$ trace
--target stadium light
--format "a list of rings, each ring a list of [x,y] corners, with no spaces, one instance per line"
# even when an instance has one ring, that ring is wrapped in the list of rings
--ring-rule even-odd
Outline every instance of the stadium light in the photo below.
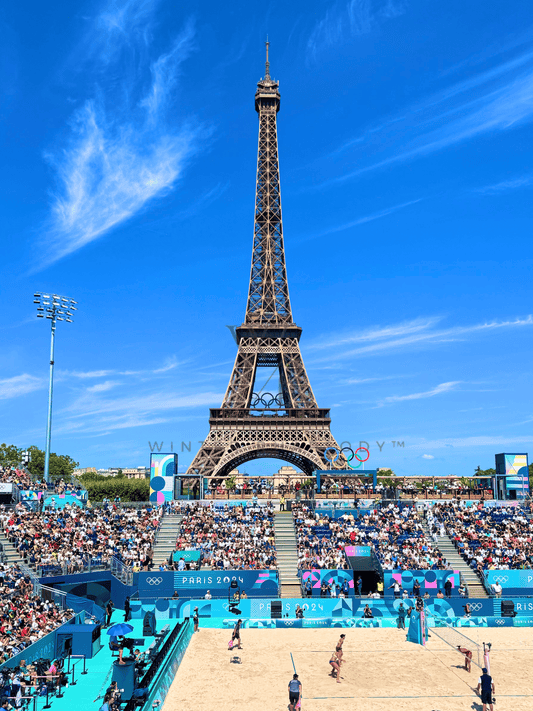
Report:
[[[77,302],[67,297],[51,294],[36,292],[34,295],[34,304],[37,304],[37,318],[48,318],[51,322],[50,372],[49,385],[48,408],[46,442],[44,473],[45,482],[49,482],[49,466],[51,437],[53,386],[54,358],[55,342],[56,321],[65,321],[72,323],[72,311],[78,310],[76,309]]]

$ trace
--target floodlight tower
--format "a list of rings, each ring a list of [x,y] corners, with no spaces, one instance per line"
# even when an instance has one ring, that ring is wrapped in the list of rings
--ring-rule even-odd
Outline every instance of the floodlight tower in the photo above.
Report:
[[[70,298],[54,294],[34,293],[34,303],[37,304],[37,317],[49,319],[51,323],[50,371],[49,384],[47,427],[44,472],[45,481],[49,483],[49,467],[51,436],[53,385],[54,359],[55,337],[56,322],[59,321],[73,322],[72,316],[72,312],[77,310],[76,306],[77,302]]]

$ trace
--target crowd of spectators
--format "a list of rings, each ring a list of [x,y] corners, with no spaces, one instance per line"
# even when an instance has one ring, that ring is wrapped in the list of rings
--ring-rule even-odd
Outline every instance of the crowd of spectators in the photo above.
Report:
[[[348,513],[334,520],[319,510],[315,512],[303,504],[293,508],[297,537],[299,561],[299,568],[303,570],[315,568],[330,569],[339,569],[348,567],[344,551],[345,546],[372,546],[381,564],[384,569],[411,569],[415,570],[434,569],[447,569],[447,563],[438,550],[433,547],[424,532],[419,515],[413,506],[400,506],[391,503],[386,507],[363,513],[358,517]]]
[[[26,471],[12,467],[0,466],[0,483],[13,483],[25,488],[29,487],[31,483],[31,475]]]
[[[154,536],[160,524],[161,509],[148,506],[144,508],[118,507],[114,504],[95,509],[67,505],[62,509],[40,512],[29,509],[22,504],[18,504],[14,509],[0,509],[0,526],[19,553],[31,567],[44,567],[46,572],[61,566],[62,572],[73,573],[83,570],[89,563],[106,565],[113,556],[124,563],[137,569],[150,569],[152,561]]]
[[[39,596],[33,594],[33,584],[17,565],[8,566],[0,565],[0,665],[73,617],[74,613],[71,609],[62,610],[54,602],[42,600]]]
[[[447,534],[453,541],[458,551],[469,565],[482,578],[485,570],[531,568],[533,564],[533,521],[527,518],[523,510],[511,508],[486,509],[481,506],[466,507],[457,500],[434,505],[428,512],[427,516],[430,529],[435,536]]]
[[[182,511],[183,515],[176,542],[176,550],[195,549],[201,551],[201,561],[197,564],[214,570],[257,569],[276,569],[276,558],[273,519],[274,515],[273,506],[257,507],[225,506],[223,510],[199,505],[187,505]]]

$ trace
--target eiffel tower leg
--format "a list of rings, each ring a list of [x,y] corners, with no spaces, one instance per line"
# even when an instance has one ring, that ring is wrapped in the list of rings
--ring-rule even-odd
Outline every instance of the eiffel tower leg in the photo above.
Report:
[[[239,346],[233,370],[222,407],[235,408],[248,408],[250,404],[254,382],[257,364],[257,352],[246,352],[245,347]]]
[[[291,407],[298,408],[316,408],[317,404],[307,375],[297,340],[293,339],[296,343],[296,347],[290,348],[281,348],[282,358],[282,366],[280,369],[281,379],[285,383],[291,398]]]

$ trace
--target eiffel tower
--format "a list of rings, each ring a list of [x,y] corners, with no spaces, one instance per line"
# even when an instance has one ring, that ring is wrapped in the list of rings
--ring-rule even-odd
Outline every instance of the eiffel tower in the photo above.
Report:
[[[280,107],[279,83],[271,78],[267,42],[265,76],[258,83],[255,95],[255,108],[259,115],[259,132],[254,233],[251,272],[247,307],[244,323],[235,329],[238,351],[229,384],[221,408],[210,409],[210,431],[186,473],[186,477],[224,478],[233,470],[247,461],[260,458],[275,458],[287,461],[311,476],[314,470],[331,468],[331,464],[323,455],[330,447],[340,449],[331,433],[329,409],[318,408],[305,368],[299,346],[302,329],[294,323],[291,310],[285,262],[282,221],[276,115]],[[280,394],[256,393],[254,387],[258,368],[278,369]],[[346,462],[341,454],[333,466],[341,468]]]

